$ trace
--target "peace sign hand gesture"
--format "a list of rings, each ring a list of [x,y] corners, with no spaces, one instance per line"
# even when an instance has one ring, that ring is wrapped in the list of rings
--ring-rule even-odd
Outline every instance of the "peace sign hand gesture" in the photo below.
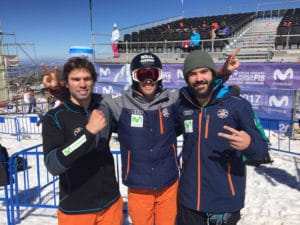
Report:
[[[48,88],[53,90],[57,90],[61,89],[61,87],[65,86],[65,83],[63,81],[59,81],[59,75],[58,77],[59,72],[58,67],[55,67],[53,72],[51,72],[51,71],[45,64],[41,64],[42,67],[46,73],[43,78],[43,84],[45,88]]]
[[[230,132],[231,132],[231,134],[227,134],[222,132],[218,132],[218,136],[226,139],[229,141],[229,145],[233,148],[237,150],[242,151],[248,148],[251,142],[251,138],[249,134],[243,130],[239,131],[229,126],[224,125],[226,126],[222,127]]]

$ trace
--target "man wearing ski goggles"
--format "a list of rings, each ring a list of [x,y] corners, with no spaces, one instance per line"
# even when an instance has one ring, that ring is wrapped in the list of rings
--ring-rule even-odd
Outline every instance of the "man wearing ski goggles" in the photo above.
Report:
[[[132,72],[132,79],[137,82],[144,83],[148,81],[149,80],[153,81],[151,82],[155,82],[161,80],[162,80],[162,70],[158,68],[144,68],[142,69],[137,69]]]

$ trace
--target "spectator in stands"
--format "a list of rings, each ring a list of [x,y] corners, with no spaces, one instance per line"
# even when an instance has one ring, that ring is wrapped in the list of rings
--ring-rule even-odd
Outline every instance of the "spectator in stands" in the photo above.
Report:
[[[220,26],[217,30],[217,34],[218,38],[222,39],[226,39],[226,40],[223,41],[227,44],[229,44],[229,41],[227,39],[229,37],[230,33],[230,30],[229,25],[228,27],[225,21],[222,21],[221,25]]]
[[[179,23],[179,27],[182,29],[184,29],[184,24],[181,20]]]
[[[66,83],[66,98],[63,105],[49,111],[44,118],[42,133],[43,139],[44,162],[49,172],[54,176],[59,175],[59,195],[58,224],[63,225],[122,225],[123,219],[123,202],[119,190],[119,185],[116,180],[115,174],[114,161],[112,154],[109,147],[109,141],[111,134],[111,115],[109,110],[105,106],[101,105],[101,96],[97,96],[92,93],[95,82],[97,79],[97,74],[92,63],[84,58],[75,57],[70,59],[64,64],[63,71],[63,78]]]
[[[284,23],[283,21],[283,26],[290,27],[292,26],[292,22],[290,21],[285,21]]]
[[[119,28],[118,30],[117,24],[113,24],[113,29],[111,38],[112,44],[112,49],[114,56],[114,58],[118,58],[119,56],[118,44],[120,37]]]
[[[183,41],[182,46],[183,53],[184,52],[190,52],[190,39],[186,39],[188,40]]]
[[[213,52],[214,48],[214,41],[216,38],[216,34],[217,30],[216,30],[215,26],[211,25],[211,27],[209,31],[209,35],[211,40],[211,49]]]
[[[220,27],[219,26],[218,22],[215,21],[211,23],[212,28],[213,26],[216,30]]]
[[[200,33],[198,33],[196,28],[194,28],[193,27],[192,32],[190,39],[190,50],[192,51],[196,50],[200,48],[200,42],[201,38]]]
[[[246,155],[248,159],[263,159],[269,147],[254,123],[254,113],[251,105],[247,100],[236,96],[233,90],[221,91],[223,85],[216,81],[216,67],[211,56],[206,52],[197,50],[192,52],[185,58],[183,72],[188,87],[182,87],[179,101],[175,113],[184,137],[182,152],[183,167],[180,179],[178,216],[177,225],[205,225],[209,224],[228,225],[236,225],[240,218],[240,211],[244,206],[246,177],[245,168],[242,155]]]
[[[203,21],[201,27],[204,31],[207,27],[207,25],[205,21]]]
[[[209,31],[209,35],[212,41],[216,38],[216,34],[217,30],[215,27],[216,26],[211,25],[211,29]]]
[[[36,98],[33,90],[31,90],[29,94],[29,108],[28,113],[36,112]]]

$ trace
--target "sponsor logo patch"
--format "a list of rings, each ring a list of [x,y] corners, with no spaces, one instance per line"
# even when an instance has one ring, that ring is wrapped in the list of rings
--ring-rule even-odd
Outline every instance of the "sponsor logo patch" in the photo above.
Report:
[[[131,127],[143,127],[143,115],[140,115],[135,114],[131,115]]]
[[[166,118],[168,118],[170,114],[169,113],[168,109],[166,108],[165,107],[162,111],[162,115]]]
[[[78,135],[78,132],[79,134],[81,130],[82,132],[83,128],[81,127],[77,127],[79,128],[75,128],[73,133],[75,137],[76,136]]]
[[[184,123],[185,133],[193,133],[193,120],[185,120]]]
[[[226,118],[227,117],[229,113],[227,109],[219,109],[217,113],[217,117],[220,118]]]
[[[186,110],[188,111],[184,111],[183,114],[185,116],[189,116],[193,114],[193,110]]]

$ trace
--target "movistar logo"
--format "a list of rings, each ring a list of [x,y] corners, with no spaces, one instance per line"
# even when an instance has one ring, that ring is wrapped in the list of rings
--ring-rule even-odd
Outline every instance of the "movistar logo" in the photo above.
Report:
[[[110,68],[104,68],[100,67],[99,72],[100,76],[102,76],[106,77],[110,75],[111,73]]]
[[[142,121],[142,117],[141,119],[140,115],[136,116],[133,115],[132,117],[132,121],[135,123],[143,122]]]
[[[131,127],[143,127],[143,115],[131,115]]]
[[[184,123],[185,133],[192,133],[193,131],[193,120],[185,120]]]
[[[177,79],[184,79],[183,72],[181,69],[177,69]]]
[[[269,101],[269,106],[281,107],[283,106],[287,107],[289,102],[288,96],[283,96],[279,99],[275,96],[270,96]]]
[[[108,86],[103,86],[102,89],[102,93],[105,94],[109,94],[114,93],[114,90],[112,86],[110,85]]]
[[[274,80],[278,80],[276,79],[282,80],[286,80],[289,75],[290,80],[291,79],[293,78],[293,70],[292,68],[288,68],[283,74],[281,71],[282,70],[276,69],[274,72]]]

